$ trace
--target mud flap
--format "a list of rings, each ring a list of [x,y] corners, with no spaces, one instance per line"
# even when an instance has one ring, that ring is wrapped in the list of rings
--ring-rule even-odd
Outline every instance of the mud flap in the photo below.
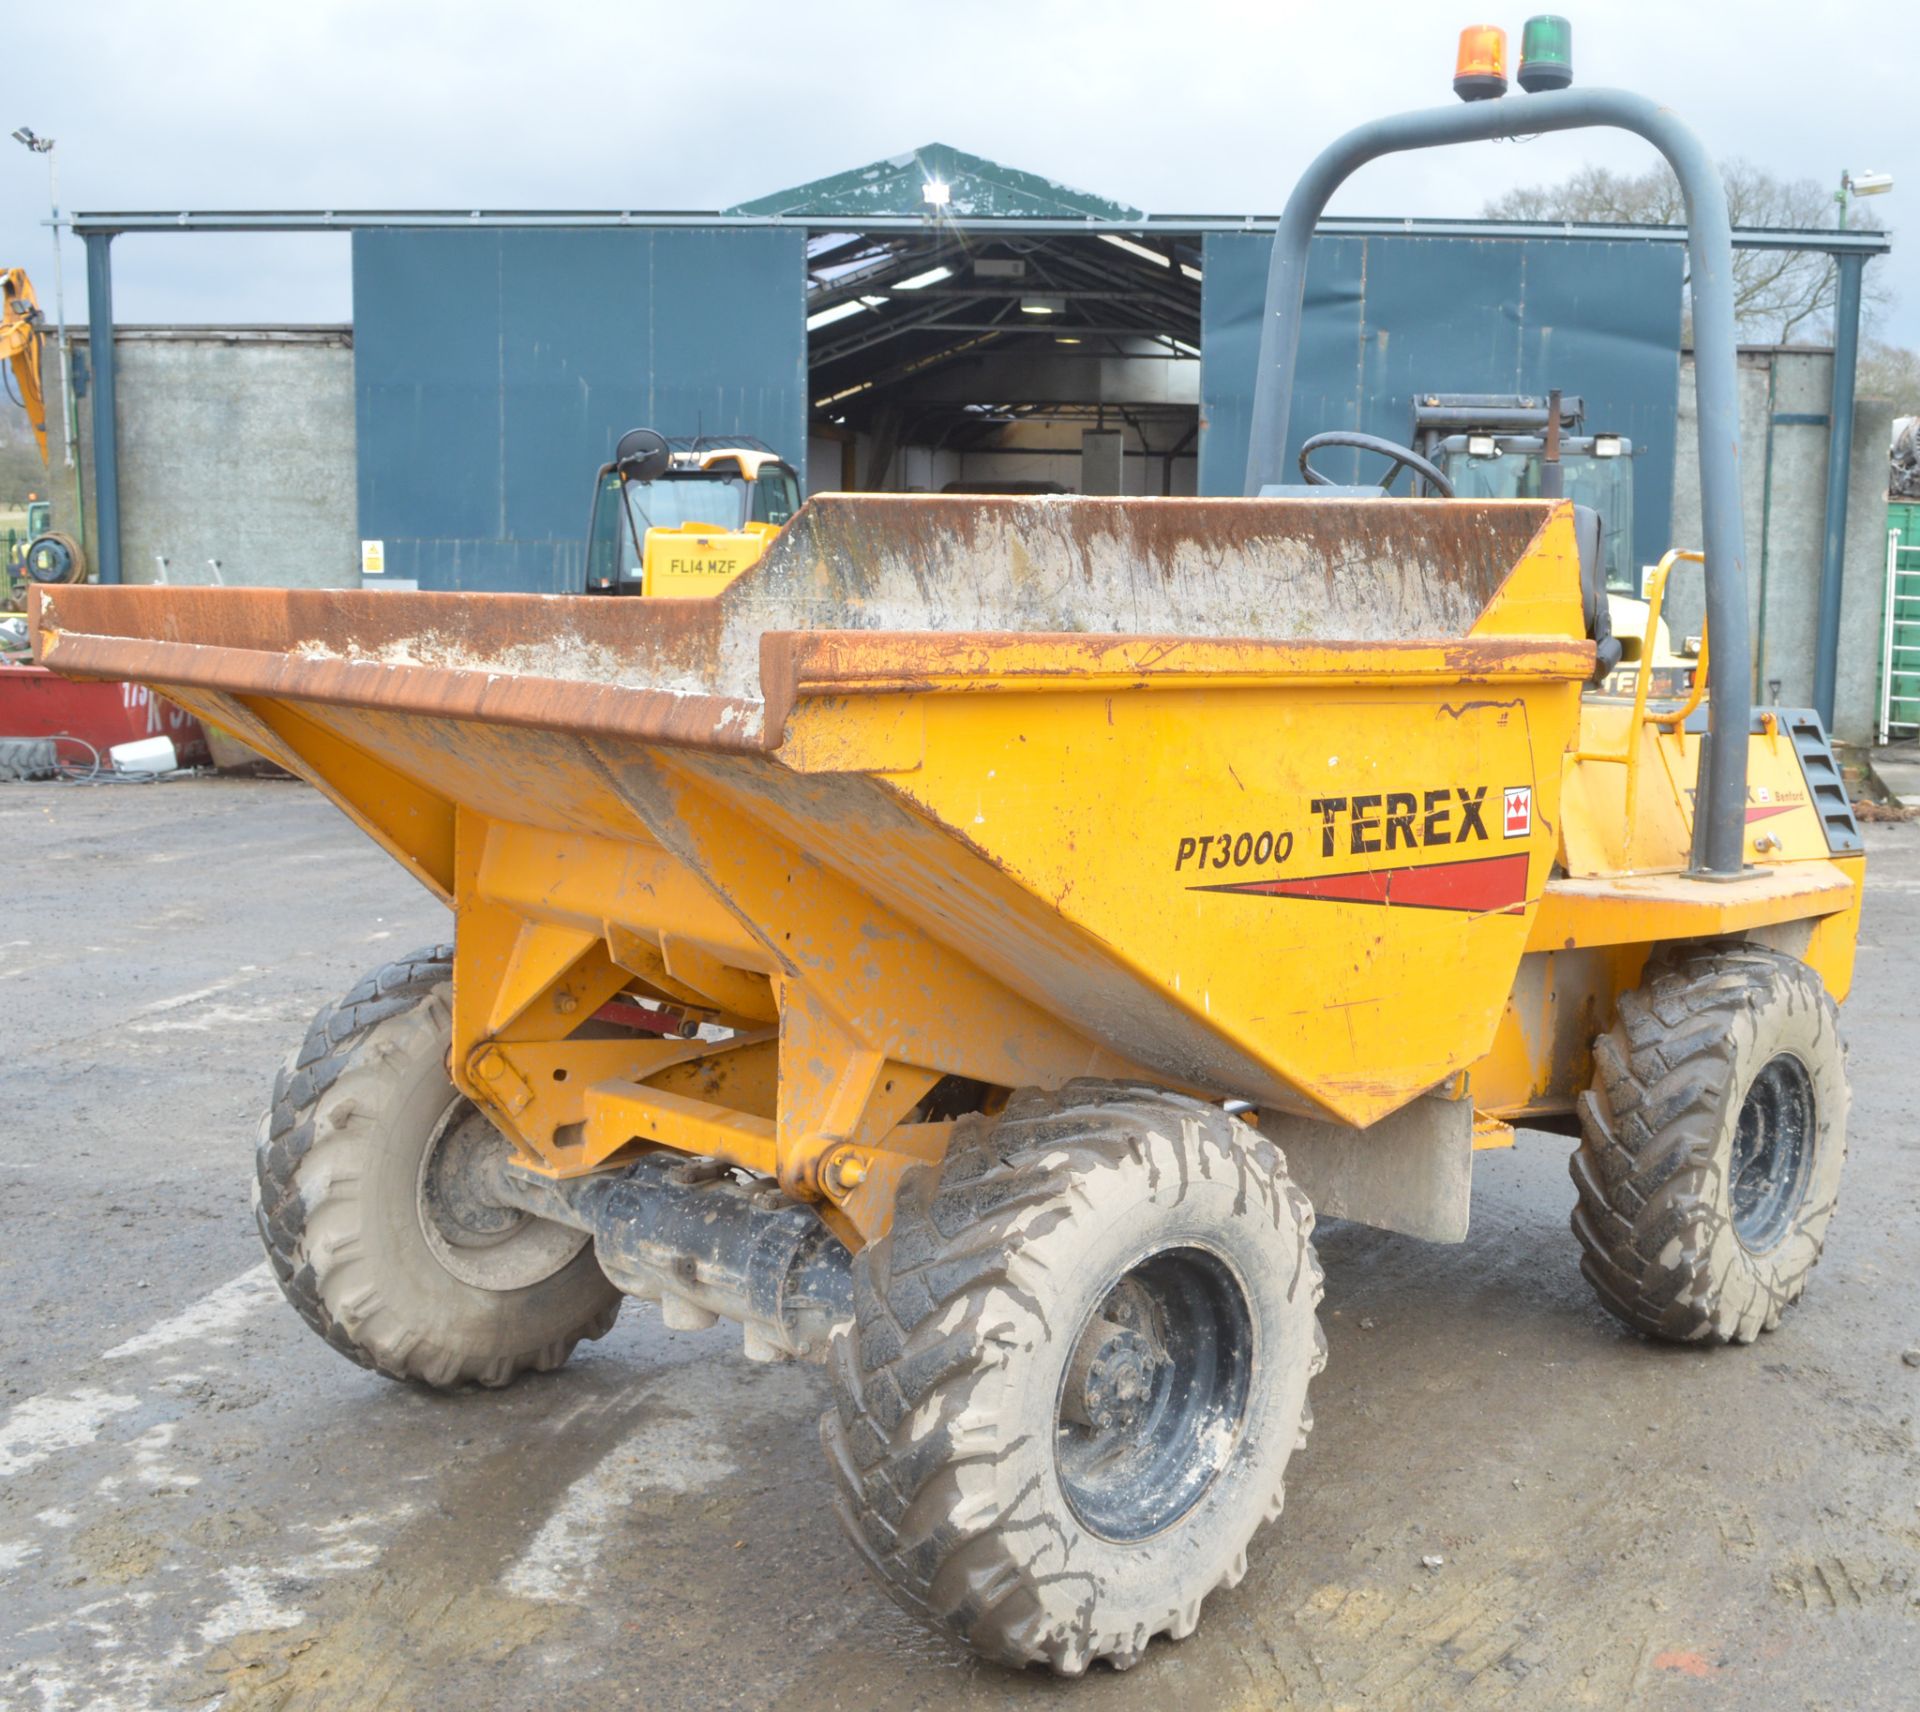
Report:
[[[1436,1242],[1461,1243],[1468,1231],[1473,1149],[1472,1101],[1427,1096],[1364,1129],[1276,1113],[1260,1114],[1259,1131],[1282,1151],[1293,1178],[1321,1217],[1346,1219]]]

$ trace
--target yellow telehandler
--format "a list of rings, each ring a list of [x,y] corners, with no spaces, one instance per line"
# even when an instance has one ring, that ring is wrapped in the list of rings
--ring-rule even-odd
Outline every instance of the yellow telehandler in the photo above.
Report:
[[[558,1364],[639,1296],[676,1329],[738,1323],[750,1358],[825,1361],[833,1399],[821,1430],[846,1532],[889,1594],[986,1658],[1073,1674],[1193,1632],[1209,1593],[1239,1580],[1310,1423],[1308,1384],[1323,1364],[1316,1212],[1446,1241],[1466,1235],[1474,1158],[1526,1128],[1570,1135],[1579,1261],[1606,1307],[1646,1335],[1700,1344],[1751,1343],[1800,1297],[1828,1233],[1844,1152],[1849,1094],[1836,1010],[1850,983],[1865,857],[1826,737],[1812,714],[1750,706],[1727,209],[1713,164],[1668,108],[1613,90],[1498,95],[1361,126],[1309,165],[1277,233],[1243,499],[817,495],[717,597],[620,601],[505,595],[85,586],[35,592],[36,652],[60,672],[143,681],[313,782],[453,911],[452,938],[378,970],[322,1013],[279,1075],[258,1137],[256,1217],[293,1308],[343,1356],[401,1381],[491,1387]],[[1597,125],[1636,131],[1674,164],[1690,206],[1709,656],[1683,701],[1592,694],[1616,663],[1596,519],[1569,500],[1402,498],[1317,481],[1313,455],[1329,442],[1379,451],[1443,496],[1447,478],[1413,449],[1334,430],[1286,457],[1308,241],[1330,194],[1383,152]]]
[[[749,437],[699,438],[676,445],[652,429],[638,428],[620,437],[613,459],[598,472],[588,538],[587,591],[687,599],[716,595],[756,562],[800,506],[799,479],[793,467],[762,442]]]

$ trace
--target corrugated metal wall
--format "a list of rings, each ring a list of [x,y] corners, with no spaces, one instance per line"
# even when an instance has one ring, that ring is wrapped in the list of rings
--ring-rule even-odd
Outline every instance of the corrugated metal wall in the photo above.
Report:
[[[1627,242],[1321,237],[1312,244],[1288,468],[1306,437],[1331,428],[1359,429],[1404,444],[1411,440],[1415,392],[1543,392],[1553,386],[1586,399],[1588,429],[1624,433],[1635,443],[1635,540],[1637,562],[1653,564],[1669,544],[1682,304],[1682,254],[1677,246]],[[1242,490],[1250,409],[1271,242],[1267,235],[1229,234],[1204,240],[1201,493],[1236,494]],[[1319,461],[1337,479],[1377,481],[1385,464],[1337,453]]]
[[[624,429],[647,424],[673,436],[706,431],[755,434],[804,466],[807,412],[803,234],[795,229],[615,231],[361,231],[353,237],[353,277],[359,533],[384,542],[387,574],[438,589],[569,591],[581,587],[583,546],[594,474]]]

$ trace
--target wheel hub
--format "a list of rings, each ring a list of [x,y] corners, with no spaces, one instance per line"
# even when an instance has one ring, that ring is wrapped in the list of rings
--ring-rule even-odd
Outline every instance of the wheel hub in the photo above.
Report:
[[[1814,1146],[1815,1103],[1810,1076],[1798,1058],[1782,1053],[1768,1062],[1754,1079],[1739,1111],[1732,1148],[1730,1197],[1735,1235],[1749,1251],[1760,1252],[1777,1245],[1790,1227],[1804,1197]]]
[[[1123,1275],[1084,1323],[1061,1377],[1057,1407],[1055,1453],[1063,1491],[1079,1519],[1096,1533],[1115,1540],[1143,1539],[1176,1521],[1197,1502],[1237,1450],[1249,1396],[1254,1351],[1252,1318],[1244,1288],[1227,1263],[1208,1250],[1188,1246],[1149,1254]]]
[[[1062,1401],[1062,1412],[1070,1419],[1105,1432],[1126,1432],[1134,1428],[1153,1394],[1168,1355],[1147,1333],[1103,1319],[1095,1321],[1083,1336],[1074,1367],[1069,1371],[1068,1390]]]
[[[492,1187],[510,1146],[492,1122],[463,1098],[450,1107],[422,1161],[419,1189],[419,1217],[422,1231],[439,1264],[462,1282],[497,1291],[520,1289],[542,1282],[568,1264],[590,1240],[587,1234],[503,1203]]]

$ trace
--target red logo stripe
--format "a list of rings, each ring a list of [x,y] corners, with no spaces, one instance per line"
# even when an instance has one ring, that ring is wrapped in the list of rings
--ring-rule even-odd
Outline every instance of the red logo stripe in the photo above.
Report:
[[[1746,808],[1745,821],[1750,824],[1783,813],[1790,812],[1803,805],[1790,803]]]
[[[1518,907],[1525,904],[1529,858],[1523,851],[1505,855],[1458,862],[1357,871],[1313,877],[1273,879],[1191,887],[1203,891],[1484,913]]]

